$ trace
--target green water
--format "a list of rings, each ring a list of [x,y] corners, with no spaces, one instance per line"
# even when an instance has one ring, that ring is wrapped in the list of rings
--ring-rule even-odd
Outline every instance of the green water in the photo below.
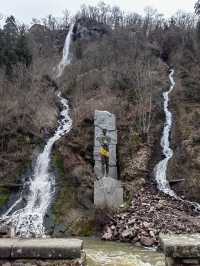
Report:
[[[84,239],[84,248],[86,252],[87,260],[87,265],[90,266],[165,266],[164,259],[164,255],[156,251],[132,246],[132,245],[114,242],[106,242],[98,240]]]

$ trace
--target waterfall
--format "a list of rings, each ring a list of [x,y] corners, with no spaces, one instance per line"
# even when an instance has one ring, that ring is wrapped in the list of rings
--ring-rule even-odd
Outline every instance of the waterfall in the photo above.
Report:
[[[162,136],[160,145],[161,144],[163,155],[166,157],[162,160],[155,166],[154,171],[154,176],[157,183],[157,186],[159,190],[177,199],[178,200],[183,201],[187,203],[193,207],[198,212],[200,212],[200,204],[196,202],[192,202],[187,200],[183,200],[181,197],[177,196],[175,192],[171,189],[170,185],[167,179],[167,169],[169,160],[173,157],[173,151],[170,147],[170,136],[172,124],[172,114],[169,110],[168,105],[169,107],[169,95],[173,90],[176,84],[173,77],[174,75],[174,69],[170,70],[169,78],[171,85],[170,84],[170,89],[166,92],[163,93],[164,103],[164,110],[166,118]]]
[[[29,177],[28,185],[28,195],[25,207],[15,210],[17,207],[17,205],[23,201],[22,195],[9,209],[1,218],[1,222],[8,224],[12,224],[15,228],[16,234],[20,236],[20,237],[43,236],[45,235],[45,229],[43,223],[44,217],[51,202],[54,194],[55,186],[55,177],[49,170],[49,168],[51,157],[50,158],[52,148],[55,142],[61,138],[64,135],[69,132],[72,126],[72,121],[69,115],[69,109],[67,100],[61,97],[59,92],[58,96],[63,107],[63,109],[61,112],[61,120],[59,121],[59,125],[53,136],[48,141],[44,148],[43,152],[39,154],[36,163],[33,174],[33,176]],[[27,186],[26,182],[24,186]]]
[[[163,92],[164,104],[164,110],[166,118],[166,119],[162,136],[161,140],[161,144],[163,155],[166,157],[158,163],[155,167],[154,170],[154,174],[157,184],[159,190],[171,196],[176,196],[175,192],[171,189],[169,183],[167,179],[167,168],[169,160],[173,157],[173,151],[170,147],[170,143],[169,139],[171,131],[172,123],[172,115],[168,108],[169,102],[169,95],[173,90],[175,86],[175,82],[173,78],[174,72],[174,70],[171,70],[169,75],[169,79],[171,84],[170,88],[167,92]]]
[[[59,64],[58,65],[57,69],[57,73],[56,77],[59,78],[62,74],[65,67],[70,64],[71,60],[70,55],[70,53],[71,39],[74,26],[74,24],[72,23],[69,29],[69,31],[66,37],[66,38],[63,50],[63,55],[61,60]]]
[[[6,212],[0,219],[1,224],[5,224],[14,226],[16,234],[20,237],[38,237],[45,236],[44,219],[46,213],[52,201],[54,195],[55,189],[55,176],[50,171],[51,152],[54,144],[57,141],[71,130],[72,126],[72,120],[69,115],[69,108],[68,101],[62,97],[61,98],[61,93],[58,93],[58,97],[63,107],[63,109],[60,114],[61,119],[62,120],[58,121],[59,125],[53,136],[49,139],[44,148],[43,152],[39,154],[36,163],[32,176],[28,177],[28,181],[24,185],[23,189],[19,198]],[[72,24],[66,39],[63,51],[63,55],[62,59],[57,68],[58,71],[57,78],[61,76],[64,69],[66,65],[70,64],[70,59],[69,52],[71,40],[71,36],[73,29],[74,25]],[[28,194],[25,205],[23,194],[26,194],[28,191]],[[24,205],[24,207],[19,207]]]

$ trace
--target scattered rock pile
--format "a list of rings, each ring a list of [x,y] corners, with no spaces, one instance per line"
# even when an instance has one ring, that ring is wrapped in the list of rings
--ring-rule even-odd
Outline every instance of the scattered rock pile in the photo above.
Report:
[[[157,246],[159,242],[158,239],[159,232],[168,233],[173,232],[178,234],[181,233],[189,233],[200,232],[200,216],[197,215],[186,202],[179,201],[157,192],[149,187],[141,189],[134,197],[130,207],[118,214],[116,214],[106,227],[102,237],[105,240],[117,240],[145,246]]]

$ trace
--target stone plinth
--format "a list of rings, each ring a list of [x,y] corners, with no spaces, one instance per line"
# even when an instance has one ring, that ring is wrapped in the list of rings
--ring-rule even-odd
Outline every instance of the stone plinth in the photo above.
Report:
[[[166,258],[166,266],[175,266],[196,265],[200,265],[200,234],[182,234],[178,235],[172,234],[167,235],[161,234],[160,237],[160,241],[161,247],[165,254]]]
[[[123,203],[123,189],[121,185],[121,182],[109,177],[105,177],[100,180],[95,182],[94,187],[94,203],[96,207],[101,208],[113,208],[111,209],[119,208]]]

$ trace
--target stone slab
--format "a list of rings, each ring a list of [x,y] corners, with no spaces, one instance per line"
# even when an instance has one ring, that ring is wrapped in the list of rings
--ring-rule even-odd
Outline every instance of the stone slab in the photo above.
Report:
[[[81,258],[81,254],[83,247],[83,241],[76,239],[21,239],[0,239],[0,259],[10,258],[15,259],[70,259],[74,259]]]
[[[109,177],[105,177],[100,180],[95,182],[94,187],[94,203],[96,207],[103,208],[107,207],[110,208],[115,209],[120,207],[123,203],[123,189],[121,185],[121,182]]]
[[[168,235],[162,234],[161,233],[159,237],[161,246],[166,256],[166,257],[177,258],[199,258],[200,256],[200,234],[182,234],[178,235],[174,234],[166,234]]]
[[[102,177],[102,168],[101,161],[95,161],[94,170],[96,177],[98,178]]]
[[[116,179],[118,178],[118,175],[117,166],[112,166],[112,164],[109,168],[109,177]]]
[[[102,129],[105,128],[110,131],[112,131],[116,129],[116,119],[115,115],[110,113],[107,111],[100,111],[96,110],[95,113],[94,122],[95,126],[96,126]]]
[[[5,239],[3,238],[1,239],[0,240],[0,259],[4,259],[11,258],[11,255],[13,243],[15,241],[10,241],[10,239],[5,238]]]
[[[97,126],[96,125],[95,130],[94,145],[98,147],[101,146],[100,142],[98,140],[99,137],[102,136],[102,129]],[[117,145],[117,132],[116,127],[114,131],[107,131],[107,137],[108,135],[111,139],[111,140],[110,144],[113,145]]]
[[[95,161],[94,171],[96,176],[98,179],[103,177],[102,170],[102,168],[101,161]],[[117,179],[118,175],[117,168],[117,166],[109,166],[109,177],[116,179]]]

